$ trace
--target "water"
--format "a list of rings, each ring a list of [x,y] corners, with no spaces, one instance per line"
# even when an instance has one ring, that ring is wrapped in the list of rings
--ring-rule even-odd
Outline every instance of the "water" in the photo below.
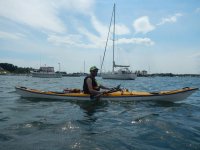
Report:
[[[60,79],[44,79],[21,76],[0,76],[0,150],[68,150],[73,149],[90,150],[108,150],[112,149],[119,150],[147,150],[151,149],[156,150],[167,150],[171,149],[192,150],[200,150],[200,90],[185,100],[177,103],[138,102],[75,102],[52,100],[47,101],[34,99],[34,100],[22,98],[15,93],[14,87],[18,85],[45,90],[61,91],[65,88],[82,88],[83,77],[68,77]],[[154,78],[138,78],[134,81],[118,81],[97,79],[101,83],[113,87],[119,84],[123,87],[133,90],[152,91],[166,90],[187,87],[196,87],[200,88],[200,78],[190,77],[156,77]]]

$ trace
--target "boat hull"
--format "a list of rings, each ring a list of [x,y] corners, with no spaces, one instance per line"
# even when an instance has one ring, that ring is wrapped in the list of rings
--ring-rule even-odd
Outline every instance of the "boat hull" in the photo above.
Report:
[[[61,78],[62,76],[62,74],[61,73],[57,73],[54,71],[54,67],[50,67],[44,66],[45,67],[40,67],[40,69],[36,71],[33,71],[32,73],[32,77],[43,78]]]
[[[137,75],[133,73],[127,74],[119,74],[115,73],[117,74],[110,73],[106,73],[108,74],[103,74],[101,75],[103,79],[107,79],[122,80],[135,80],[137,76]]]
[[[62,74],[56,73],[41,73],[37,72],[39,73],[32,73],[32,77],[43,78],[61,78],[62,76]]]
[[[163,91],[155,93],[146,92],[142,92],[132,91],[133,92],[126,91],[122,91],[114,92],[109,94],[103,95],[100,98],[100,100],[113,101],[166,101],[173,102],[180,101],[185,99],[197,90],[199,89],[197,88],[185,88],[181,89],[168,91]],[[66,93],[58,92],[46,91],[42,91],[34,89],[30,89],[25,87],[15,87],[16,89],[16,93],[17,93],[23,97],[30,98],[48,99],[61,100],[68,100],[70,101],[75,100],[86,101],[91,100],[90,97],[90,95],[82,93],[83,92],[77,93]]]

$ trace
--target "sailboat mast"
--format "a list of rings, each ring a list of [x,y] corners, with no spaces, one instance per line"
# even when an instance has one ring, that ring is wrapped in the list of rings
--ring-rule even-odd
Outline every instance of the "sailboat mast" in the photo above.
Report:
[[[115,5],[114,3],[113,11],[114,17],[113,15],[114,19],[113,22],[114,20],[113,25],[113,66],[112,71],[114,74],[114,69],[115,65],[114,56],[115,42]]]
[[[103,58],[101,65],[101,74],[102,72],[102,68],[105,57],[105,55],[107,48],[108,42],[110,35],[111,27],[113,19],[114,12],[114,8],[113,6],[112,14],[110,22],[109,29],[106,42],[104,53]],[[114,57],[113,56],[113,58],[114,58]]]

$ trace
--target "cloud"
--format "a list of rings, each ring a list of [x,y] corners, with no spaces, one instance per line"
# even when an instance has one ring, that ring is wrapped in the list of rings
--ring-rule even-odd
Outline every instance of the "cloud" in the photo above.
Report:
[[[56,45],[62,45],[60,44],[69,45],[73,45],[75,46],[82,43],[80,41],[81,36],[79,35],[74,35],[76,34],[72,35],[73,34],[65,36],[53,35],[49,35],[47,40],[50,42],[55,44]]]
[[[91,22],[93,26],[94,29],[98,32],[101,37],[105,37],[105,39],[108,31],[108,27],[105,25],[103,25],[99,20],[98,21],[95,15],[91,15]]]
[[[1,0],[0,3],[0,16],[1,16],[16,22],[27,25],[34,28],[39,29],[45,30],[58,33],[62,33],[66,31],[66,26],[63,22],[59,16],[58,10],[62,8],[72,11],[83,13],[87,14],[92,8],[94,1],[95,0],[59,0],[61,1],[53,0],[19,0]]]
[[[137,19],[133,22],[133,26],[136,32],[137,33],[141,33],[145,34],[155,29],[155,28],[149,21],[149,20],[148,16],[143,16]]]
[[[91,33],[86,29],[83,27],[79,27],[78,30],[80,34],[76,34],[64,35],[66,36],[56,34],[54,35],[49,35],[48,37],[48,41],[56,45],[62,45],[70,47],[70,46],[82,48],[103,48],[105,44],[105,39],[103,39],[99,36],[97,36]]]
[[[20,33],[12,33],[1,31],[0,32],[0,39],[5,39],[18,40],[24,37],[24,35]]]
[[[177,13],[174,15],[166,18],[162,18],[161,22],[156,25],[162,25],[166,23],[175,23],[177,20],[177,18],[182,16],[182,14],[181,13]]]
[[[116,24],[115,26],[116,30],[115,28],[116,32],[117,35],[123,35],[131,33],[130,32],[129,28],[127,27],[123,24]]]
[[[65,35],[65,36],[57,34],[49,35],[48,37],[48,41],[56,45],[62,45],[79,47],[84,48],[93,48],[97,49],[98,48],[103,49],[105,46],[107,37],[108,27],[100,22],[96,17],[95,15],[91,15],[91,20],[90,20],[93,27],[97,32],[96,34],[92,32],[85,27],[77,24],[76,29],[77,30],[79,34],[77,34]],[[121,44],[133,44],[150,45],[154,45],[154,43],[151,39],[147,38],[117,38],[119,39],[115,42]],[[129,29],[124,25],[122,24],[117,24],[116,26],[116,30],[119,30],[118,35],[121,35],[130,33]],[[111,43],[109,39],[108,46],[112,45],[112,41]],[[110,33],[110,37],[112,38],[111,35]]]
[[[194,58],[198,58],[199,60],[200,56],[200,53],[196,53],[191,55],[188,57]]]
[[[94,29],[99,33],[101,37],[105,37],[106,38],[108,30],[109,30],[108,27],[109,29],[108,25],[105,25],[100,22],[96,17],[95,15],[91,15],[91,22],[93,26]],[[116,24],[115,27],[116,33],[114,34],[120,35],[129,34],[130,32],[130,30],[123,24]],[[113,24],[111,27],[111,32],[113,28]]]
[[[107,38],[108,27],[100,22],[96,17],[94,14],[90,14],[90,22],[93,28],[96,32],[97,33],[95,33],[88,29],[83,25],[80,22],[75,24],[75,29],[78,34],[70,34],[66,35],[54,34],[49,34],[48,37],[48,41],[56,45],[65,45],[78,47],[85,48],[102,48],[105,46],[106,36]]]
[[[98,36],[90,32],[85,28],[84,27],[80,27],[78,30],[83,36],[85,39],[86,40],[88,40],[88,44],[87,44],[83,47],[88,48],[103,48],[105,47],[106,39],[106,35],[105,37],[103,36]]]
[[[96,0],[59,0],[61,1],[53,0],[18,0],[8,0],[4,1],[0,1],[0,16],[24,25],[24,24],[35,29],[46,31],[47,37],[47,41],[56,45],[62,45],[78,47],[87,48],[104,48],[106,42],[108,30],[108,26],[99,21],[96,17],[92,12],[93,6]],[[67,29],[65,24],[62,20],[59,15],[62,13],[68,11],[71,13],[81,13],[81,15],[86,15],[90,17],[90,22],[92,26],[96,33],[89,30],[89,27],[81,26],[80,24],[76,24],[73,28],[79,33],[75,34],[65,34]],[[137,32],[141,32],[145,33],[149,32],[153,28],[149,22],[147,17],[142,19],[136,22],[136,26]],[[139,39],[141,38],[126,39],[124,38],[119,40],[120,43],[127,44],[133,43],[149,45],[153,45],[153,42],[149,39]],[[0,38],[15,39],[19,39],[24,37],[24,35],[19,33],[15,33],[1,32],[0,30]],[[130,34],[130,30],[126,25],[122,24],[116,24],[116,34],[121,35]],[[142,29],[137,26],[139,22],[146,26]]]
[[[108,32],[109,28],[108,30],[109,27],[103,24],[97,19],[95,15],[91,15],[91,22],[93,26],[93,28],[97,31],[100,36],[99,38],[104,39],[104,41],[107,37]],[[130,30],[123,24],[116,24],[115,27],[116,33],[114,34],[119,35],[129,34],[130,32]],[[111,32],[112,32],[113,26],[112,24],[111,28]]]
[[[65,28],[60,19],[56,16],[57,14],[56,10],[55,9],[52,4],[45,0],[44,1],[36,0],[8,0],[4,1],[0,1],[0,16],[2,16],[11,20],[15,21],[19,23],[25,24],[32,27],[42,29],[49,30],[55,32],[61,32],[65,31]]]
[[[106,39],[107,34],[109,29],[108,30],[108,26],[105,25],[100,22],[95,16],[96,15],[92,15],[91,18],[91,22],[93,26],[94,29],[99,33],[100,37]],[[115,27],[116,33],[114,34],[119,35],[129,34],[130,32],[130,30],[123,24],[116,24]],[[112,25],[111,28],[111,32],[113,28],[113,27]]]
[[[195,13],[200,13],[200,8],[196,8],[195,11]]]
[[[151,39],[147,38],[132,38],[128,39],[126,38],[122,38],[118,40],[117,43],[120,44],[141,44],[151,46],[149,45],[154,45],[154,43]]]
[[[77,12],[82,13],[88,15],[92,13],[92,9],[95,3],[95,0],[59,0],[61,1],[54,0],[55,4],[55,5],[60,4],[58,5],[64,8],[73,12]]]

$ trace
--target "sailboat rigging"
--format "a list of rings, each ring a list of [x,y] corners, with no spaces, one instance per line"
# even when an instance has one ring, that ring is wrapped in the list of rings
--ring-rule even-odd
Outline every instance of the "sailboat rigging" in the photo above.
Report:
[[[110,23],[109,28],[109,29],[107,37],[106,45],[105,47],[103,59],[101,65],[101,75],[103,79],[111,79],[128,80],[133,80],[137,77],[135,73],[133,73],[128,69],[129,65],[118,65],[116,64],[114,59],[115,57],[115,5],[114,3],[113,10]],[[110,33],[110,28],[111,30],[112,21],[113,23],[113,47],[112,45],[113,51],[113,57],[112,68],[112,72],[106,73],[102,73],[102,68],[105,56],[105,54],[107,49],[108,41]],[[117,68],[115,67],[119,67],[122,68],[117,71],[116,72],[114,68]]]

